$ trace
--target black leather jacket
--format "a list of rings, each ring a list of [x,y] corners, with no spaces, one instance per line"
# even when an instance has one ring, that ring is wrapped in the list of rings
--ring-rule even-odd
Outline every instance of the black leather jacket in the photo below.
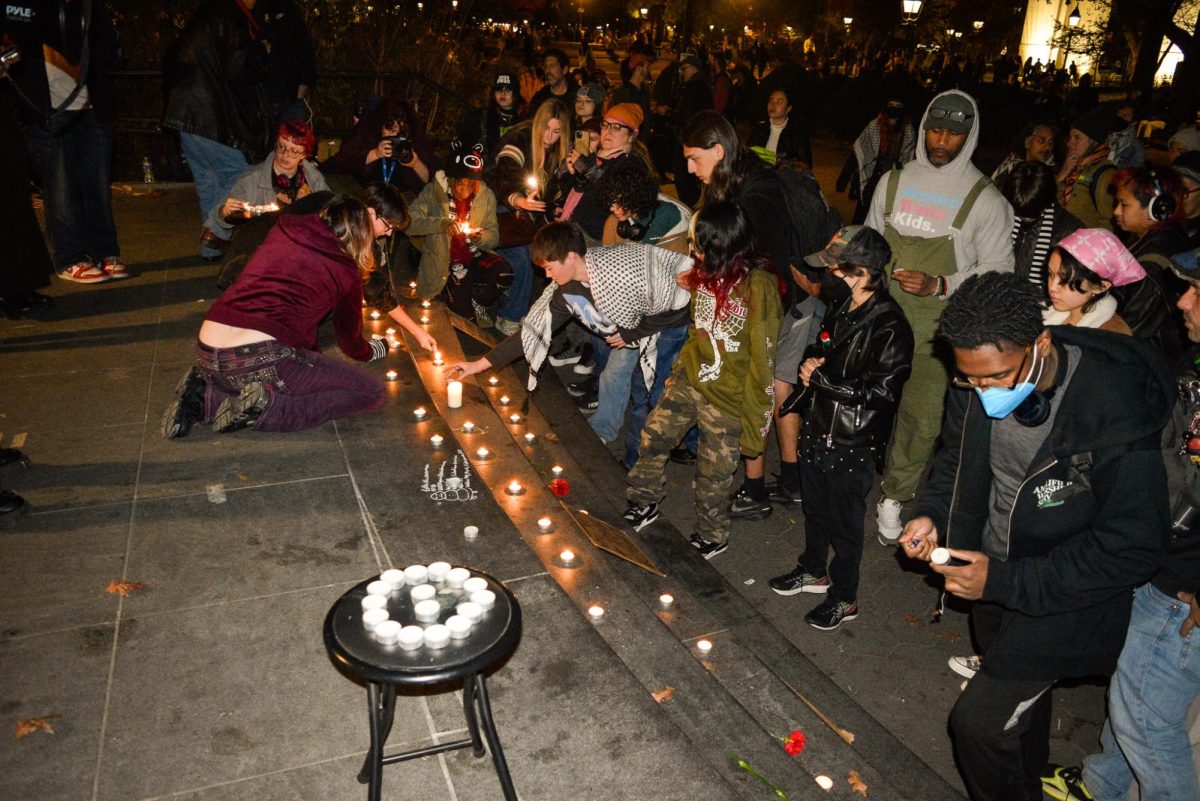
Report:
[[[809,388],[795,393],[784,402],[783,413],[800,412],[803,417],[804,436],[817,436],[828,447],[868,447],[880,453],[890,436],[903,385],[910,375],[914,346],[912,331],[901,309],[885,290],[877,292],[851,314],[848,301],[826,318],[814,349],[805,355],[825,358],[826,362],[812,373]]]

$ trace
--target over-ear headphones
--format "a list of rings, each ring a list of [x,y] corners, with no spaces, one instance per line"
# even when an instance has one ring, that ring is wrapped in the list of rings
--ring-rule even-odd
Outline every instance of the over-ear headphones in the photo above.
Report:
[[[616,230],[617,235],[626,240],[633,241],[640,241],[646,236],[649,226],[653,219],[654,214],[653,209],[644,222],[630,218],[618,222]]]
[[[1151,167],[1149,174],[1152,184],[1153,195],[1150,199],[1147,208],[1150,218],[1157,222],[1165,222],[1170,219],[1176,210],[1176,198],[1164,190],[1157,171]]]
[[[1046,422],[1050,414],[1052,406],[1051,402],[1058,386],[1053,386],[1044,392],[1035,389],[1012,413],[1013,419],[1019,424],[1026,427],[1036,427]]]

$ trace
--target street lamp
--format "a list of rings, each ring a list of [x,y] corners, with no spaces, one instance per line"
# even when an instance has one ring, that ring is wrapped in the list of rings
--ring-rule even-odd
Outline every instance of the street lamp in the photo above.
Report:
[[[904,24],[910,25],[916,22],[921,12],[923,4],[922,0],[901,0],[902,12],[902,20]]]
[[[843,21],[844,25],[848,28],[852,25],[853,18],[848,16],[844,16]]]
[[[1074,32],[1080,23],[1081,17],[1078,3],[1068,17],[1068,33],[1066,49],[1064,57],[1063,68],[1065,69],[1069,67],[1072,41]]]
[[[983,20],[976,20],[972,23],[974,29],[976,33],[980,32],[983,28],[985,24]]]

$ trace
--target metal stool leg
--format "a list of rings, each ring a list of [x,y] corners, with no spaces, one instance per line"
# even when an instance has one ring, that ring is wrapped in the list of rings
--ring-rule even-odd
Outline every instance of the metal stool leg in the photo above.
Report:
[[[383,748],[391,729],[394,717],[395,690],[392,685],[367,682],[370,737],[370,746],[363,765],[357,778],[359,782],[368,784],[368,801],[379,801],[381,794]]]
[[[463,707],[473,748],[473,755],[478,758],[484,756],[485,752],[483,741],[481,737],[475,709],[475,702],[474,677],[472,676],[463,681]]]
[[[474,678],[474,684],[484,731],[487,741],[500,782],[505,801],[519,801],[513,785],[506,761],[503,754],[492,713],[484,675],[478,673]]]

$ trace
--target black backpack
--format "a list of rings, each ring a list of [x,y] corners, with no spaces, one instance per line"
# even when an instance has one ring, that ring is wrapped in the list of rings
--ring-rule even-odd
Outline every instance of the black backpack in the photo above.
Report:
[[[799,266],[805,257],[823,249],[843,224],[840,214],[826,200],[817,181],[811,172],[781,169],[776,171],[783,189],[787,216],[791,232],[791,239],[789,251],[792,265]]]

